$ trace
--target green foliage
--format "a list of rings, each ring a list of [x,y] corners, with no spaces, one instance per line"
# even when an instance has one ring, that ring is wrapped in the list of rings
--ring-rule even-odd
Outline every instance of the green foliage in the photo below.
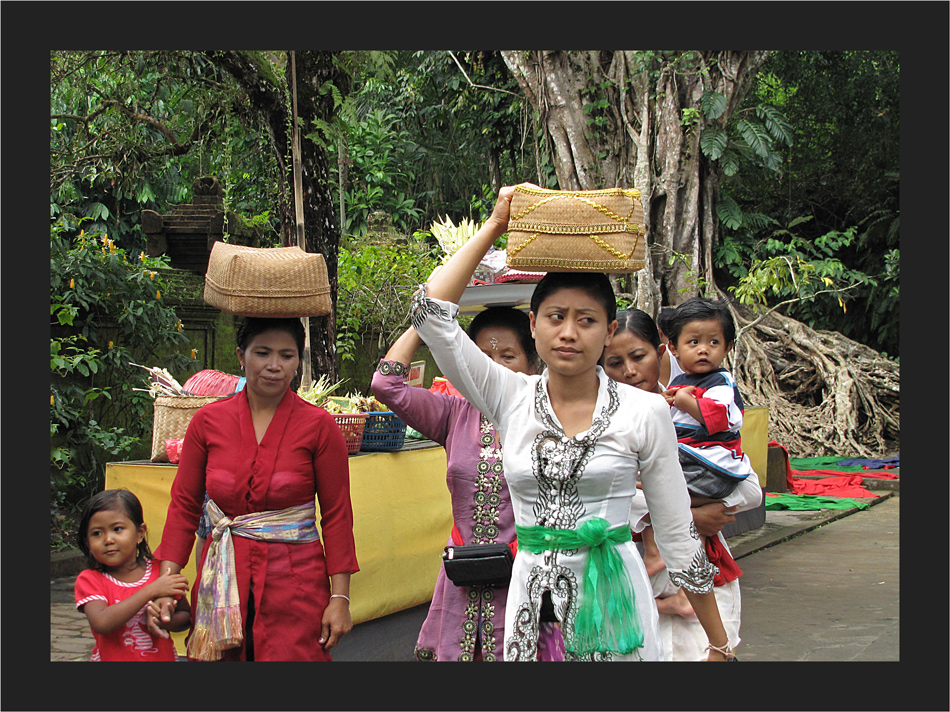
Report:
[[[790,316],[818,328],[829,328],[828,323],[834,323],[834,329],[846,334],[846,322],[853,317],[854,304],[862,304],[871,291],[880,290],[887,298],[870,306],[872,323],[884,338],[896,337],[897,324],[891,323],[887,316],[899,301],[898,263],[900,251],[894,250],[885,257],[888,267],[883,273],[870,275],[848,267],[838,256],[857,242],[857,226],[841,232],[831,231],[813,240],[804,240],[791,229],[809,222],[809,218],[799,218],[785,227],[778,227],[748,250],[747,245],[732,237],[726,237],[716,251],[716,262],[736,279],[730,289],[740,303],[751,306],[757,311],[783,306]]]
[[[717,252],[717,282],[728,288],[744,277],[753,260],[800,252],[807,261],[830,257],[831,244],[842,271],[833,277],[840,286],[855,284],[842,299],[846,313],[832,293],[788,307],[787,313],[818,329],[834,330],[884,353],[898,354],[899,294],[899,55],[892,51],[788,51],[771,53],[760,73],[756,90],[738,111],[734,127],[729,127],[730,146],[722,146],[722,127],[705,126],[700,145],[707,158],[718,160],[723,174],[718,209],[722,230]],[[794,231],[796,239],[782,238],[786,246],[769,251],[762,249],[781,227]],[[733,145],[738,136],[746,148],[739,150]],[[760,128],[742,124],[754,120]],[[769,151],[781,154],[778,161]],[[831,236],[849,235],[848,240]]]
[[[724,127],[717,121],[726,108],[726,98],[718,92],[706,90],[701,98],[699,109],[692,107],[683,110],[684,115],[682,123],[691,129],[705,117],[706,121],[700,136],[700,150],[710,161],[718,161],[724,176],[734,176],[739,170],[743,160],[774,173],[781,173],[783,160],[778,147],[792,145],[794,138],[791,127],[779,108],[762,101],[753,107],[732,117],[728,125]]]
[[[351,186],[346,192],[346,221],[343,233],[355,236],[363,235],[369,227],[369,215],[376,210],[382,210],[392,217],[394,226],[403,231],[409,231],[418,224],[422,211],[411,196],[415,178],[414,167],[418,164],[420,151],[404,129],[398,128],[398,116],[375,109],[349,130],[347,143],[348,157],[352,164]]]
[[[727,100],[721,93],[709,90],[705,90],[700,100],[700,106],[702,113],[707,119],[712,120],[718,119],[724,112],[727,107]]]
[[[275,207],[280,183],[277,177],[277,165],[264,128],[255,125],[233,81],[221,72],[199,51],[116,51],[90,50],[50,52],[50,215],[68,230],[77,231],[81,220],[87,232],[107,232],[119,247],[133,252],[145,247],[138,216],[143,208],[164,212],[190,200],[193,180],[200,175],[216,174],[226,191],[225,208],[259,217]],[[265,239],[276,233],[276,218],[271,218]]]
[[[163,262],[143,256],[134,261],[104,233],[80,233],[72,242],[59,224],[52,226],[50,237],[50,311],[52,332],[50,342],[50,393],[50,478],[53,505],[69,510],[76,507],[85,498],[102,488],[105,460],[124,457],[150,440],[152,404],[151,398],[133,389],[147,386],[141,370],[128,363],[150,364],[161,358],[164,366],[179,372],[194,368],[194,359],[173,351],[185,343],[181,321],[163,299],[165,283],[162,273],[168,266]]]
[[[370,248],[359,241],[351,241],[342,247],[339,254],[337,314],[337,354],[341,362],[352,361],[364,338],[377,336],[382,343],[391,343],[408,325],[408,307],[413,293],[439,263],[438,249],[429,246],[420,234],[412,238],[374,245]]]
[[[682,294],[697,292],[701,295],[712,298],[714,295],[711,289],[713,285],[700,274],[694,267],[691,255],[674,251],[671,251],[668,262],[670,266],[678,264],[684,269],[684,277],[686,285],[678,290]]]
[[[516,184],[537,173],[530,139],[525,134],[529,127],[529,116],[517,85],[497,52],[400,51],[393,53],[392,76],[384,82],[371,73],[356,77],[355,103],[359,122],[377,111],[396,118],[393,124],[415,148],[411,155],[412,163],[400,166],[408,181],[402,192],[421,212],[401,228],[407,233],[430,223],[440,215],[447,215],[456,220],[466,217],[475,220],[494,205],[496,186],[492,186],[490,164],[496,163],[501,184]],[[353,165],[348,185],[367,181]],[[553,169],[542,169],[553,176]]]
[[[583,113],[587,116],[586,123],[592,134],[605,131],[609,132],[613,123],[610,106],[610,100],[607,92],[614,87],[614,82],[606,80],[597,85],[588,85],[581,90],[581,94],[588,99],[582,106]]]

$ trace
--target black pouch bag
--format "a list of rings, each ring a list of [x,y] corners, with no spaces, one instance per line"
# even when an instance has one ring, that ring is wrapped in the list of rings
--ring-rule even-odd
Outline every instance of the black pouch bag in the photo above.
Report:
[[[446,546],[442,556],[447,577],[457,586],[488,585],[507,586],[510,580],[514,555],[507,543],[490,544],[456,545]]]

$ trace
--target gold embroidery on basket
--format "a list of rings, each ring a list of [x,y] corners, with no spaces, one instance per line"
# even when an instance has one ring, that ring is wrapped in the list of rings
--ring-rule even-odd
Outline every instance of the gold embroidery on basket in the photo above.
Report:
[[[629,253],[625,254],[603,240],[595,234],[589,234],[588,237],[597,245],[620,260],[621,264],[630,259],[635,252],[638,244],[638,240],[635,241],[633,247]],[[519,245],[510,251],[509,255],[513,257],[533,241],[540,236],[541,233],[536,232]]]
[[[616,221],[625,225],[633,213],[635,207],[631,206],[630,212],[626,216],[622,217],[618,215],[610,209],[576,193],[568,193],[548,197],[538,201],[528,206],[520,213],[511,219],[513,222],[519,220],[540,206],[553,201],[568,198],[576,200],[587,204]],[[636,189],[623,193],[629,197],[639,197],[640,193]],[[537,194],[536,192],[525,189],[524,192],[531,194]],[[603,195],[615,195],[614,193],[604,192]]]
[[[534,233],[522,243],[512,250],[508,252],[509,257],[513,257],[525,247],[533,241],[540,236],[540,233]]]
[[[628,223],[637,209],[633,202],[627,215],[621,215],[589,198],[603,196],[615,197],[619,194],[635,199],[642,195],[638,189],[616,189],[576,192],[559,191],[555,196],[547,190],[518,186],[519,192],[541,197],[537,201],[527,206],[511,218],[509,230],[531,234],[520,244],[509,248],[509,258],[513,258],[526,247],[544,234],[585,235],[593,242],[618,260],[602,262],[601,268],[624,268],[637,250],[642,229],[638,223]],[[555,200],[575,200],[589,205],[614,222],[594,225],[589,224],[583,225],[519,222],[537,208]],[[631,250],[626,254],[599,237],[597,233],[604,234],[613,234],[622,232],[634,233],[636,237]],[[554,259],[559,267],[582,267],[587,265],[587,260]],[[551,258],[523,258],[524,265],[552,263]]]

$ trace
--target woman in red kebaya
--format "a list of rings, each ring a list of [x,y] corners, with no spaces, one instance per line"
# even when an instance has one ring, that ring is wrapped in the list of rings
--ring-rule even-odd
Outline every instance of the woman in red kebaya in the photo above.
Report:
[[[245,318],[237,334],[237,352],[247,386],[237,394],[202,407],[191,420],[184,440],[161,544],[155,552],[163,571],[178,572],[188,563],[206,490],[210,497],[208,511],[214,531],[203,546],[193,593],[194,623],[186,645],[189,660],[330,660],[330,650],[353,628],[348,604],[350,575],[358,570],[353,533],[353,517],[349,493],[348,454],[343,434],[329,413],[297,396],[294,386],[305,340],[301,319]],[[319,534],[315,522],[315,498],[319,500],[321,519]]]

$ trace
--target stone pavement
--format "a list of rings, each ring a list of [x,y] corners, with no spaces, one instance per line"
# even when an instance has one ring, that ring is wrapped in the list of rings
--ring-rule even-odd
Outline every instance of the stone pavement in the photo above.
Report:
[[[737,560],[744,573],[741,578],[742,616],[740,655],[741,661],[792,662],[899,662],[901,658],[900,601],[900,498],[891,497],[877,500],[869,509],[824,524],[806,533]]]
[[[51,610],[50,614],[51,662],[64,661],[83,661],[88,660],[93,646],[94,640],[85,615],[76,610],[73,589],[76,576],[51,578]]]

